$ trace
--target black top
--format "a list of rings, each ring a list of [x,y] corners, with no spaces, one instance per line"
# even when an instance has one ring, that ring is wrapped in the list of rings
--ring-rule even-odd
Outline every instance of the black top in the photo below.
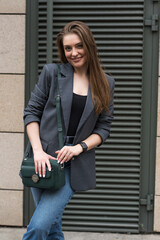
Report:
[[[70,119],[67,135],[70,136],[75,136],[78,125],[84,109],[87,97],[87,96],[80,95],[73,93],[72,105],[71,110]]]

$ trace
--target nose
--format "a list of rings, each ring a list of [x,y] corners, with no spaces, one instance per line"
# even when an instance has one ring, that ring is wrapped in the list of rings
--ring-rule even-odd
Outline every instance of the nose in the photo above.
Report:
[[[72,56],[74,56],[74,57],[78,55],[78,53],[75,47],[74,49],[73,47],[72,52]]]

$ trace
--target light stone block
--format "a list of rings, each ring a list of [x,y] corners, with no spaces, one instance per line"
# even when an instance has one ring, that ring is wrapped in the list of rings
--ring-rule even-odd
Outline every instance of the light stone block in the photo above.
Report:
[[[25,16],[23,15],[0,15],[0,57],[0,73],[24,73],[25,71]]]
[[[160,136],[160,78],[159,76],[158,83],[158,101],[157,116],[157,136]]]
[[[0,75],[0,108],[1,114],[0,112],[1,117],[0,126],[0,131],[11,132],[24,132],[23,114],[24,106],[24,76],[20,75]]]
[[[160,196],[155,196],[154,203],[154,231],[156,232],[160,232]]]
[[[6,0],[8,1],[4,0],[0,0],[0,13],[25,13],[26,9],[24,8],[26,8],[25,3],[27,1],[23,0]]]
[[[155,186],[155,195],[160,195],[160,137],[157,137],[156,152],[156,171]]]
[[[22,226],[23,224],[23,191],[11,191],[5,190],[7,191],[1,190],[0,191],[0,223],[1,225],[14,226]]]
[[[19,176],[19,172],[21,163],[22,162],[24,147],[24,134],[14,133],[0,133],[0,164],[1,168],[0,181],[0,189],[2,189],[23,190],[23,187],[22,182]]]

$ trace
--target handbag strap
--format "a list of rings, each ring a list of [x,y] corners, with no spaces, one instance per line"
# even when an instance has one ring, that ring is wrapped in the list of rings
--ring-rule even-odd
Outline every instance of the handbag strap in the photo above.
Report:
[[[64,144],[63,143],[63,130],[62,125],[61,110],[61,100],[59,88],[58,80],[61,76],[60,69],[61,71],[60,66],[60,64],[57,64],[58,70],[57,83],[56,81],[57,87],[56,95],[57,93],[56,100],[56,107],[57,117],[58,133],[59,142],[59,146],[60,150],[62,148]],[[27,158],[29,155],[31,148],[31,144],[29,140],[27,146],[24,156],[24,158]]]

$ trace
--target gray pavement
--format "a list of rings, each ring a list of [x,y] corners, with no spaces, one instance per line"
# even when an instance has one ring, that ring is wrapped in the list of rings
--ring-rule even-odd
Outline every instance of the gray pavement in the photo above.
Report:
[[[79,232],[64,232],[65,238],[65,240],[160,240],[160,234],[128,234],[102,233],[97,233]],[[0,240],[21,240],[23,235],[26,230],[25,228],[18,228],[0,227]]]

